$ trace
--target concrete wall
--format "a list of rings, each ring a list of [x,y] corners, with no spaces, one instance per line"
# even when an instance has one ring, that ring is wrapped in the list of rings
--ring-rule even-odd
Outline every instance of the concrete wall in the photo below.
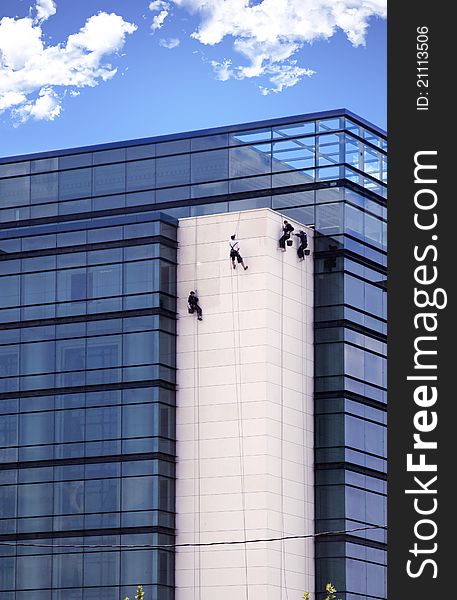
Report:
[[[178,322],[177,465],[177,543],[202,543],[310,534],[314,531],[313,453],[313,346],[312,325],[313,303],[313,272],[312,255],[299,263],[296,253],[297,241],[283,253],[277,248],[282,224],[282,215],[267,209],[181,219],[179,228],[178,275],[179,318]],[[289,600],[301,598],[304,590],[314,590],[314,544],[313,539],[181,549],[176,554],[176,600]],[[230,266],[228,239],[236,232],[248,271]],[[187,297],[190,289],[197,290],[203,312],[201,322],[187,312]],[[313,248],[313,232],[289,219],[296,228],[307,230],[311,252]]]

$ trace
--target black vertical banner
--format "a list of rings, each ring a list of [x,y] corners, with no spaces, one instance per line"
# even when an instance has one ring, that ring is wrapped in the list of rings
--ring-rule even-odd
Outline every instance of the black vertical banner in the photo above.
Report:
[[[456,133],[455,100],[453,96],[457,32],[451,10],[452,4],[437,0],[406,2],[390,0],[388,13],[389,205],[389,350],[388,367],[389,389],[388,595],[391,600],[439,599],[456,596],[451,568],[454,562],[453,533],[456,527],[450,506],[455,503],[457,428],[455,382],[457,378],[455,305],[453,293],[457,270],[457,165],[455,155],[449,147]]]

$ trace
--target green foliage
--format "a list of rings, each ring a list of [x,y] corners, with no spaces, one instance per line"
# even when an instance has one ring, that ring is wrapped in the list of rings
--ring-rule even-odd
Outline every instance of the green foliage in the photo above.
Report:
[[[331,583],[327,583],[325,589],[327,596],[321,600],[334,600],[336,599],[336,595],[335,595],[337,591],[336,589]],[[303,595],[303,600],[310,600],[310,592],[305,591]]]
[[[337,590],[336,589],[331,583],[327,583],[326,587],[327,597],[326,596],[325,600],[333,600],[337,597],[336,596],[335,594]]]
[[[142,585],[138,585],[137,588],[137,594],[135,595],[135,599],[138,600],[144,600],[144,594]],[[126,596],[124,600],[130,600],[128,596]]]

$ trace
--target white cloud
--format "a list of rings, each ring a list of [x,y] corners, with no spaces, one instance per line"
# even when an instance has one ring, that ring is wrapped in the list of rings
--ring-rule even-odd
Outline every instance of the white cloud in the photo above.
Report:
[[[162,10],[160,13],[154,16],[152,21],[151,28],[153,31],[161,28],[163,24],[169,13],[170,12],[166,10]]]
[[[19,92],[11,91],[0,95],[0,112],[18,105],[25,103],[27,99],[26,95]]]
[[[53,120],[61,114],[61,104],[60,99],[54,91],[50,88],[45,87],[40,89],[37,99],[34,101],[27,101],[23,103],[22,102],[18,108],[13,108],[12,113],[17,120],[22,123],[26,122],[29,118],[33,118],[37,120]]]
[[[230,59],[226,59],[221,62],[215,61],[211,61],[211,65],[215,73],[216,78],[221,81],[228,81],[231,77],[235,76],[235,72],[232,68],[232,62]]]
[[[370,18],[375,17],[386,18],[386,0],[263,0],[255,2],[248,0],[169,0],[173,4],[198,15],[201,22],[191,36],[204,45],[215,46],[227,37],[233,38],[233,49],[247,60],[247,65],[232,65],[232,59],[211,62],[217,78],[225,81],[231,77],[240,79],[264,76],[268,77],[273,87],[261,87],[261,93],[278,92],[299,82],[302,78],[312,76],[313,70],[297,65],[296,56],[305,44],[330,39],[339,29],[345,33],[350,43],[355,46],[364,45]],[[157,0],[153,4],[162,3]]]
[[[166,39],[162,38],[159,41],[159,45],[163,47],[168,49],[172,49],[178,47],[180,44],[180,40],[177,38],[170,38]]]
[[[43,21],[47,19],[56,13],[56,5],[54,0],[37,0],[36,5],[37,21]]]
[[[165,20],[168,16],[170,12],[170,5],[168,1],[164,0],[152,0],[149,5],[149,10],[153,12],[158,12],[158,14],[154,16],[152,21],[151,28],[153,31],[157,30],[161,28]]]
[[[167,1],[163,0],[154,0],[150,2],[149,6],[149,10],[154,12],[163,10],[169,8],[169,4]]]
[[[38,0],[36,7],[40,20],[34,20],[30,17],[16,19],[7,17],[0,19],[0,113],[9,110],[17,122],[24,122],[30,118],[41,120],[53,120],[61,114],[63,96],[68,92],[74,97],[82,87],[93,87],[113,77],[118,70],[105,60],[111,55],[120,51],[124,45],[126,36],[136,31],[136,25],[128,22],[115,13],[100,12],[90,17],[78,32],[69,36],[65,42],[55,45],[46,45],[43,39],[42,21],[53,14],[52,10],[55,5],[51,0]]]
[[[277,93],[281,92],[286,88],[294,86],[304,77],[311,77],[315,72],[313,70],[297,66],[295,61],[291,61],[290,64],[270,65],[266,71],[269,76],[269,80],[274,86],[270,88],[259,86],[262,95],[267,95],[272,92]]]

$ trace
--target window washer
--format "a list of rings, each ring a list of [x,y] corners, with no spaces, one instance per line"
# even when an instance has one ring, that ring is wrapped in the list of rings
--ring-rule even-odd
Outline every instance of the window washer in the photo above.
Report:
[[[190,291],[190,293],[188,299],[188,312],[191,314],[197,313],[197,317],[200,322],[202,319],[202,310],[200,306],[199,305],[199,299],[194,291]]]
[[[286,243],[290,238],[291,234],[294,230],[294,227],[286,220],[284,220],[284,224],[282,229],[283,233],[283,234],[279,240],[279,246],[284,252],[286,249]]]
[[[246,271],[248,268],[248,266],[245,266],[243,259],[240,254],[238,241],[235,240],[236,236],[235,234],[231,236],[229,243],[230,249],[230,257],[234,270],[236,267],[236,260]]]
[[[308,245],[307,234],[302,230],[300,230],[299,233],[293,234],[298,237],[300,241],[300,244],[297,250],[298,259],[303,260],[305,255],[305,249],[306,249]],[[309,250],[308,253],[309,255]]]

